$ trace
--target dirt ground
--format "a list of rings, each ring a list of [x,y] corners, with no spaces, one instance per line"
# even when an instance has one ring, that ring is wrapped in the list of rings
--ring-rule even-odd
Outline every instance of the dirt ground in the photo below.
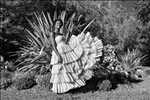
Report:
[[[19,91],[15,89],[11,88],[10,88],[6,90],[1,90],[1,100],[150,100],[150,74],[145,76],[144,81],[143,81],[139,83],[133,84],[133,87],[126,85],[119,85],[117,89],[111,91],[105,92],[99,92],[99,91],[83,93],[77,93],[73,94],[69,93],[59,95],[46,90],[42,89],[37,86],[36,86],[33,88],[25,90]]]

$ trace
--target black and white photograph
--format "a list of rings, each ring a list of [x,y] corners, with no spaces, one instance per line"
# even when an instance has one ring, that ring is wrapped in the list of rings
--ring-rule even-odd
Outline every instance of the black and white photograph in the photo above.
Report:
[[[0,100],[150,100],[150,0],[0,0]]]

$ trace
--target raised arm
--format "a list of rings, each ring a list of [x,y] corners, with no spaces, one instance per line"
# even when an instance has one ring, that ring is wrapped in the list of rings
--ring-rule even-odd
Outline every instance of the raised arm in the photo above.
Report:
[[[72,34],[70,33],[72,32],[68,32],[66,35],[66,38],[65,43],[67,44],[69,41]]]

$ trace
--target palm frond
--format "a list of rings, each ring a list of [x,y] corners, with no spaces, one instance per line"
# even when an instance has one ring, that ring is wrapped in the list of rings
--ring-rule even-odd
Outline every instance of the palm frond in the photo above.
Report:
[[[60,14],[61,18],[62,22],[63,20],[63,23],[65,23],[66,13],[66,11],[62,11],[61,16]]]
[[[55,21],[57,18],[57,10],[54,11],[53,21]]]
[[[90,21],[86,27],[85,27],[81,33],[81,34],[85,32],[85,30],[95,21],[95,17],[94,19]]]

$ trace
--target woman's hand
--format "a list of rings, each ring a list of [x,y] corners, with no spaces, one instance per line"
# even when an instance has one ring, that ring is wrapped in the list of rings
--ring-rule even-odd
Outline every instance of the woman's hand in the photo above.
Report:
[[[62,63],[63,61],[62,57],[59,55],[58,58],[58,63]]]

